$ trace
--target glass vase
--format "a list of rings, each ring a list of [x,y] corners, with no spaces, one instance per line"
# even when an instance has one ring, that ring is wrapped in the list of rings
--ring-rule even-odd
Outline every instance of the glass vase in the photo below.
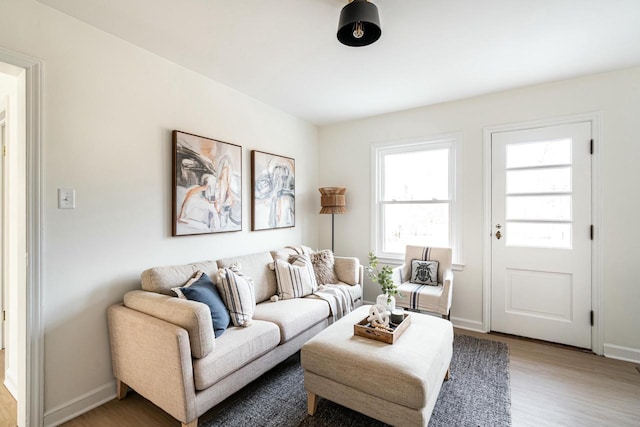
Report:
[[[381,294],[377,296],[376,303],[377,304],[384,306],[389,313],[394,309],[396,308],[396,301],[394,296],[392,295],[385,294]]]

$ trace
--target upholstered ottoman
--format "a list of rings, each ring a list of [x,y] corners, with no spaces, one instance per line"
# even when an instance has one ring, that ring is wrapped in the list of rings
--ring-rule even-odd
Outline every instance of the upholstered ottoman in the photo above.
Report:
[[[319,333],[301,348],[301,363],[304,370],[304,382],[308,397],[308,411],[311,416],[316,410],[318,397],[322,397],[386,423],[398,426],[427,426],[443,381],[448,378],[448,370],[452,354],[453,330],[450,322],[441,318],[410,312],[411,324],[393,345],[354,335],[353,325],[368,315],[369,306],[362,306]]]

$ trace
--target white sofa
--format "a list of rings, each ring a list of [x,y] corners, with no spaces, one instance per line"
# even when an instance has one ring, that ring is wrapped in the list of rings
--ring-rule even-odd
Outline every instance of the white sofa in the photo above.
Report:
[[[271,302],[270,298],[277,293],[276,277],[268,265],[278,258],[287,260],[295,251],[289,247],[273,251],[183,265],[152,268],[144,271],[141,277],[142,290],[128,292],[124,297],[123,303],[111,306],[108,310],[113,369],[117,381],[118,399],[124,398],[130,387],[181,422],[183,426],[195,427],[199,416],[267,371],[300,349],[305,342],[330,324],[332,320],[328,302],[312,296]],[[254,280],[257,304],[251,325],[247,327],[231,327],[215,339],[209,307],[203,303],[177,298],[170,288],[182,286],[196,271],[202,270],[213,279],[218,268],[228,267],[234,263],[240,263],[242,272]],[[339,281],[347,285],[356,307],[362,304],[363,269],[357,258],[335,257],[334,271]]]

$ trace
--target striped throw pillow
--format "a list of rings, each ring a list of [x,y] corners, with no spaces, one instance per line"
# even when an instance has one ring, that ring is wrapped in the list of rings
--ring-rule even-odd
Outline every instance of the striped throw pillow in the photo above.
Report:
[[[218,279],[217,287],[228,309],[232,322],[234,326],[250,326],[256,305],[254,284],[251,278],[229,268],[223,268],[218,270]]]
[[[312,264],[308,255],[296,255],[291,264],[277,258],[272,265],[275,272],[279,298],[283,300],[288,299],[304,297],[313,293],[317,290],[318,286]]]

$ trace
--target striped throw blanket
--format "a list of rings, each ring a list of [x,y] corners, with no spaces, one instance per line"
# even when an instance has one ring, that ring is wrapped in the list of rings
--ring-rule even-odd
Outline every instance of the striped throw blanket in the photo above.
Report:
[[[323,300],[327,302],[330,308],[331,314],[334,322],[338,320],[350,312],[354,309],[354,302],[351,294],[348,289],[349,285],[331,284],[320,285],[317,291],[312,295],[315,297]]]

